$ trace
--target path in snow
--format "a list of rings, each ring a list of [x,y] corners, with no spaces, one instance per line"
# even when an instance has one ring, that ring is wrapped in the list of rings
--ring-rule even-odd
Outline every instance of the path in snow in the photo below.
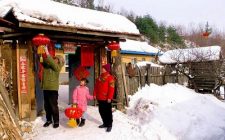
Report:
[[[98,108],[97,107],[89,106],[88,109],[87,114],[88,114],[85,126],[84,127],[72,128],[68,127],[66,123],[67,123],[68,120],[64,114],[64,109],[70,106],[66,104],[68,99],[67,95],[68,93],[66,89],[69,86],[60,86],[59,93],[59,99],[60,121],[60,127],[56,129],[52,128],[52,125],[47,128],[42,127],[45,121],[45,117],[40,117],[35,120],[33,134],[31,135],[23,136],[28,140],[66,140],[88,140],[92,139],[101,140],[114,140],[141,139],[145,140],[146,139],[137,132],[138,130],[135,126],[132,121],[127,118],[124,114],[118,111],[113,112],[114,119],[113,128],[111,132],[109,133],[105,132],[105,129],[99,129],[98,126],[102,124],[100,116],[98,112]]]

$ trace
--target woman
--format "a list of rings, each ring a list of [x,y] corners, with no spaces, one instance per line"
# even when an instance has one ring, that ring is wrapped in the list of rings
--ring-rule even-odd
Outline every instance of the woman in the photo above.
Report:
[[[102,72],[99,78],[96,79],[96,81],[94,89],[94,98],[98,100],[99,106],[99,112],[103,122],[103,124],[98,127],[101,128],[107,128],[106,131],[106,132],[110,132],[112,128],[113,117],[112,114],[112,101],[114,94],[115,81],[113,76],[110,74],[110,70],[111,70],[110,64],[107,64],[102,66]]]

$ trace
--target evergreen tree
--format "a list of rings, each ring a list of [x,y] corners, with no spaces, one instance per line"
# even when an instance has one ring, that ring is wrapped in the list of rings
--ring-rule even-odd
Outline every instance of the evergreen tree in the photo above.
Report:
[[[152,43],[157,43],[159,42],[158,27],[158,26],[154,20],[148,15],[147,15],[143,17],[137,17],[135,21],[135,23],[141,34],[142,34],[149,38]]]
[[[176,45],[178,47],[179,46],[183,47],[184,45],[184,43],[182,37],[180,36],[179,35],[176,30],[175,27],[171,26],[170,25],[167,29],[167,33],[168,35],[167,39],[168,43],[173,44],[171,45]]]
[[[166,40],[166,34],[167,30],[165,25],[164,24],[160,24],[158,32],[160,41],[163,42],[167,41]]]

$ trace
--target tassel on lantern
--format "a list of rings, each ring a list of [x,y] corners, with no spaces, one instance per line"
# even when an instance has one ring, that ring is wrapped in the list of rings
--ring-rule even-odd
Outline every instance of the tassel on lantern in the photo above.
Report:
[[[67,125],[74,128],[77,127],[77,123],[75,119],[74,118],[70,118],[68,122],[67,121]]]
[[[116,57],[118,55],[117,52],[120,48],[120,47],[119,43],[115,42],[110,42],[112,43],[109,43],[107,47],[108,47],[109,50],[111,50],[111,55],[112,57]]]
[[[42,54],[44,53],[44,46],[42,45],[41,44],[38,48],[37,52],[40,56],[40,62],[43,62],[43,58]]]
[[[112,57],[116,57],[117,55],[117,50],[113,50],[112,49],[111,54]]]

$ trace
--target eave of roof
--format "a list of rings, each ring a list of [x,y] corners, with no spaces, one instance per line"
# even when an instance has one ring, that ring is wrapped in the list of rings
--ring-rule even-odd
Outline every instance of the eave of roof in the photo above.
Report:
[[[151,53],[145,52],[131,51],[123,50],[119,51],[123,54],[131,54],[144,55],[154,56],[157,55],[162,55],[159,53],[160,54],[156,53],[153,53],[149,52]]]

